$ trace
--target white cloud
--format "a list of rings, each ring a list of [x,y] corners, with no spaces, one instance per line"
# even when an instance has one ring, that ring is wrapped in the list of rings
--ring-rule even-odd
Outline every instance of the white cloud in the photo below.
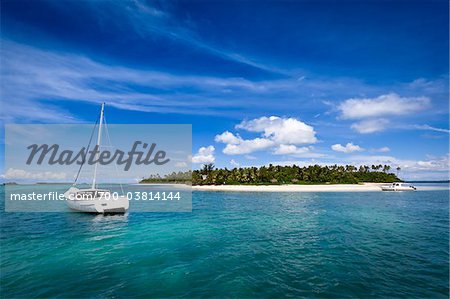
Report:
[[[223,151],[224,154],[233,155],[249,154],[250,153],[267,149],[273,147],[275,144],[275,142],[271,140],[264,138],[254,138],[256,139],[244,140],[243,139],[237,144],[226,144],[226,145]]]
[[[372,151],[377,152],[386,153],[384,152],[389,152],[390,150],[390,148],[385,146],[386,147],[382,147],[377,149],[373,149]]]
[[[201,164],[202,163],[214,163],[215,161],[214,153],[215,149],[213,145],[212,147],[211,145],[207,147],[202,147],[197,151],[199,152],[192,157],[192,162],[195,163]]]
[[[417,168],[418,170],[437,171],[442,171],[449,172],[450,168],[450,162],[449,155],[445,155],[447,156],[437,157],[430,157],[428,160],[422,161],[423,160],[417,161],[416,165],[413,164],[412,169]]]
[[[46,180],[61,180],[67,178],[67,174],[63,172],[52,172],[48,171],[42,172],[30,172],[25,170],[19,169],[9,168],[6,172],[2,177],[6,179],[24,179],[41,180],[45,181]]]
[[[240,164],[233,159],[232,160],[231,158],[230,163],[233,167],[239,167]]]
[[[245,139],[228,131],[223,132],[215,137],[215,142],[221,142],[226,144],[223,153],[230,155],[234,155],[249,154],[253,152],[272,149],[274,154],[300,154],[308,152],[310,149],[305,147],[299,148],[295,145],[302,144],[309,144],[317,142],[316,134],[312,126],[310,126],[294,118],[283,118],[273,116],[269,117],[262,117],[247,121],[243,121],[235,127],[251,132],[261,133],[261,136],[253,139]]]
[[[352,123],[351,128],[362,134],[367,134],[381,131],[385,130],[386,126],[390,123],[387,119],[371,119],[367,120],[364,120],[357,123]]]
[[[375,148],[371,150],[372,152],[385,153],[389,152],[392,150],[389,147],[385,146],[379,148]]]
[[[243,139],[238,136],[236,136],[232,133],[228,131],[226,131],[221,134],[216,136],[215,139],[216,142],[220,142],[228,144],[239,144],[242,140]]]
[[[76,118],[68,111],[58,107],[58,100],[71,101],[79,101],[98,104],[104,102],[118,109],[135,111],[150,112],[196,114],[209,115],[223,113],[223,108],[225,104],[235,110],[245,105],[252,105],[255,100],[249,99],[244,105],[237,95],[246,94],[257,94],[261,96],[260,92],[266,83],[250,81],[242,78],[224,78],[193,75],[179,75],[149,70],[138,70],[117,65],[108,65],[97,62],[87,57],[70,53],[56,52],[36,48],[2,39],[1,54],[3,58],[1,77],[3,84],[2,97],[10,103],[4,107],[3,116],[8,122],[37,120],[42,122],[63,123],[83,121]],[[130,86],[142,86],[151,87],[157,90],[172,90],[173,93],[162,94],[146,92],[138,88],[130,88]],[[223,89],[233,90],[234,98],[221,95]],[[199,92],[193,93],[185,93],[186,86],[192,87]],[[180,98],[179,93],[184,93]],[[53,103],[49,104],[51,99]]]
[[[275,149],[273,153],[277,155],[299,155],[307,153],[310,151],[310,148],[306,147],[300,147],[300,148],[294,145],[289,145],[281,144]]]
[[[308,125],[301,121],[294,118],[282,118],[275,116],[269,117],[262,117],[248,121],[243,121],[235,127],[238,129],[242,129],[253,132],[263,133],[263,136],[272,140],[278,144],[293,144],[297,145],[302,144],[311,144],[317,142],[316,133],[313,127]]]
[[[364,149],[357,145],[355,145],[352,143],[348,143],[344,146],[340,144],[335,144],[331,146],[331,149],[338,152],[349,153],[351,153],[357,151],[363,151]]]
[[[390,119],[394,116],[408,115],[422,111],[429,107],[431,102],[429,97],[402,97],[395,93],[390,93],[374,98],[350,98],[339,104],[337,108],[340,112],[340,117],[344,119],[361,120],[352,124],[351,128],[362,134],[368,134],[385,130],[390,122]],[[422,126],[416,128],[433,130],[442,132],[446,130],[431,127],[429,126]]]
[[[300,112],[317,105],[323,108],[325,100],[331,96],[346,99],[355,94],[380,94],[385,90],[397,90],[403,94],[416,94],[424,91],[436,104],[430,112],[435,113],[448,112],[448,95],[448,77],[426,82],[426,87],[403,83],[390,86],[380,86],[370,85],[360,80],[349,78],[307,78],[299,83],[296,76],[285,79],[251,80],[245,78],[202,76],[195,73],[182,75],[148,69],[135,69],[119,65],[100,63],[87,56],[66,52],[37,48],[4,39],[1,40],[2,70],[0,74],[2,83],[2,98],[9,104],[3,106],[2,116],[5,122],[29,122],[58,123],[81,122],[85,121],[76,112],[67,110],[64,102],[77,101],[82,105],[106,103],[107,105],[123,110],[157,113],[174,113],[196,115],[224,115],[237,117],[243,114],[250,115],[259,115],[268,111],[272,113]],[[161,26],[154,26],[153,29],[160,30]],[[140,25],[135,29],[144,30]],[[326,111],[322,117],[328,117]],[[233,56],[239,60],[243,57]]]
[[[186,167],[189,165],[185,162],[177,162],[175,165],[175,167],[182,168]]]
[[[391,165],[391,172],[396,172],[395,168],[400,167],[401,169],[399,173],[400,178],[409,180],[413,179],[422,180],[449,180],[450,159],[448,154],[440,157],[431,157],[421,160],[407,160],[401,159],[391,156],[375,155],[371,156],[361,155],[356,156],[349,156],[338,161],[328,160],[330,161],[305,160],[297,161],[293,160],[283,161],[273,161],[269,164],[278,165],[297,165],[303,167],[303,166],[318,165],[324,166],[337,164],[338,165],[353,165],[358,167],[362,165]]]
[[[402,170],[410,173],[415,172],[422,171],[426,171],[449,172],[450,164],[449,155],[438,157],[429,157],[423,160],[410,160],[400,159],[390,156],[364,156],[363,155],[350,157],[348,160],[349,163],[354,163],[360,165],[384,164],[391,165],[393,169],[399,166]]]
[[[429,106],[431,100],[427,97],[401,97],[397,94],[392,93],[373,98],[352,98],[345,101],[338,106],[341,113],[341,117],[344,119],[361,119],[377,117],[384,117],[390,115],[404,115],[423,110]]]
[[[450,134],[450,130],[446,129],[438,128],[427,125],[416,125],[415,128],[425,130],[429,130],[437,132],[445,133]]]
[[[266,164],[266,166],[270,165],[270,164],[274,165],[285,166],[291,166],[295,165],[301,167],[306,167],[315,165],[324,166],[333,165],[337,163],[333,163],[321,162],[314,159],[310,159],[312,160],[296,160],[276,161],[272,161]]]

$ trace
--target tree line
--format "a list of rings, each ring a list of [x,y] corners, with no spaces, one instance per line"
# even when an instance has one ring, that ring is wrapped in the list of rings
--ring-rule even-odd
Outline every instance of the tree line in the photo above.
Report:
[[[191,184],[192,182],[192,171],[189,171],[185,172],[173,172],[169,174],[162,176],[158,174],[154,175],[151,175],[147,178],[142,179],[139,183],[182,183]]]
[[[355,184],[365,182],[385,183],[401,181],[396,174],[390,172],[392,166],[386,165],[373,165],[369,166],[365,165],[358,167],[351,165],[338,165],[324,166],[316,165],[301,167],[296,165],[288,166],[273,165],[258,167],[251,167],[227,169],[228,168],[218,169],[212,164],[205,164],[202,169],[193,171],[173,173],[162,177],[158,175],[154,175],[142,180],[141,183],[190,183],[194,185],[209,185],[258,184],[264,185],[270,184]],[[398,166],[397,173],[401,170]]]

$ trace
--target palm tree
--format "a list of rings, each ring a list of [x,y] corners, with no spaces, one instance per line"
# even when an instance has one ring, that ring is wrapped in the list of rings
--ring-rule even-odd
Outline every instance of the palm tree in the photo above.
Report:
[[[391,168],[389,165],[371,165],[371,167],[364,165],[358,168],[352,165],[341,165],[325,166],[313,165],[305,167],[293,166],[278,166],[270,165],[267,167],[263,166],[259,168],[253,167],[226,169],[218,169],[211,163],[203,166],[202,169],[187,173],[186,175],[182,173],[173,173],[162,178],[159,174],[154,174],[142,181],[153,181],[158,182],[162,180],[188,180],[192,177],[193,184],[205,185],[212,184],[252,184],[277,183],[281,184],[294,182],[295,183],[322,183],[326,182],[337,183],[354,183],[360,181],[376,182],[396,180],[395,176],[388,173]],[[397,166],[397,177],[401,169]],[[372,172],[368,171],[372,168]]]
[[[203,168],[201,172],[203,172],[201,173],[207,175],[209,174],[213,171],[215,167],[213,163],[207,163],[209,164],[204,164]]]
[[[397,172],[397,178],[399,175],[399,171],[400,173],[401,167],[399,166],[396,168]]]

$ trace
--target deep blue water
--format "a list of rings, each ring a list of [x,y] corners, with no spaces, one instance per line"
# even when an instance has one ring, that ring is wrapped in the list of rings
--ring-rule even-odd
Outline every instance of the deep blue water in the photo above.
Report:
[[[131,213],[126,216],[96,216],[74,213],[1,213],[1,298],[57,297],[61,298],[184,297],[337,297],[341,298],[358,297],[448,298],[449,288],[449,190],[439,190],[405,193],[255,193],[193,192],[193,213]]]

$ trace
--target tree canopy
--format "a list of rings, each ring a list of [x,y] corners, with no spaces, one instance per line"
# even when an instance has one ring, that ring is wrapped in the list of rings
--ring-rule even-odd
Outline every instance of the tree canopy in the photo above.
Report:
[[[235,168],[231,169],[216,169],[213,164],[205,164],[202,169],[180,173],[174,173],[162,177],[155,175],[141,181],[141,183],[191,183],[194,185],[221,185],[226,184],[230,185],[237,184],[265,185],[270,184],[355,184],[365,182],[385,183],[401,181],[395,174],[389,172],[392,166],[386,165],[357,166],[349,165],[336,165],[324,166],[316,165],[301,167],[296,165],[286,166],[273,165],[258,167]]]

